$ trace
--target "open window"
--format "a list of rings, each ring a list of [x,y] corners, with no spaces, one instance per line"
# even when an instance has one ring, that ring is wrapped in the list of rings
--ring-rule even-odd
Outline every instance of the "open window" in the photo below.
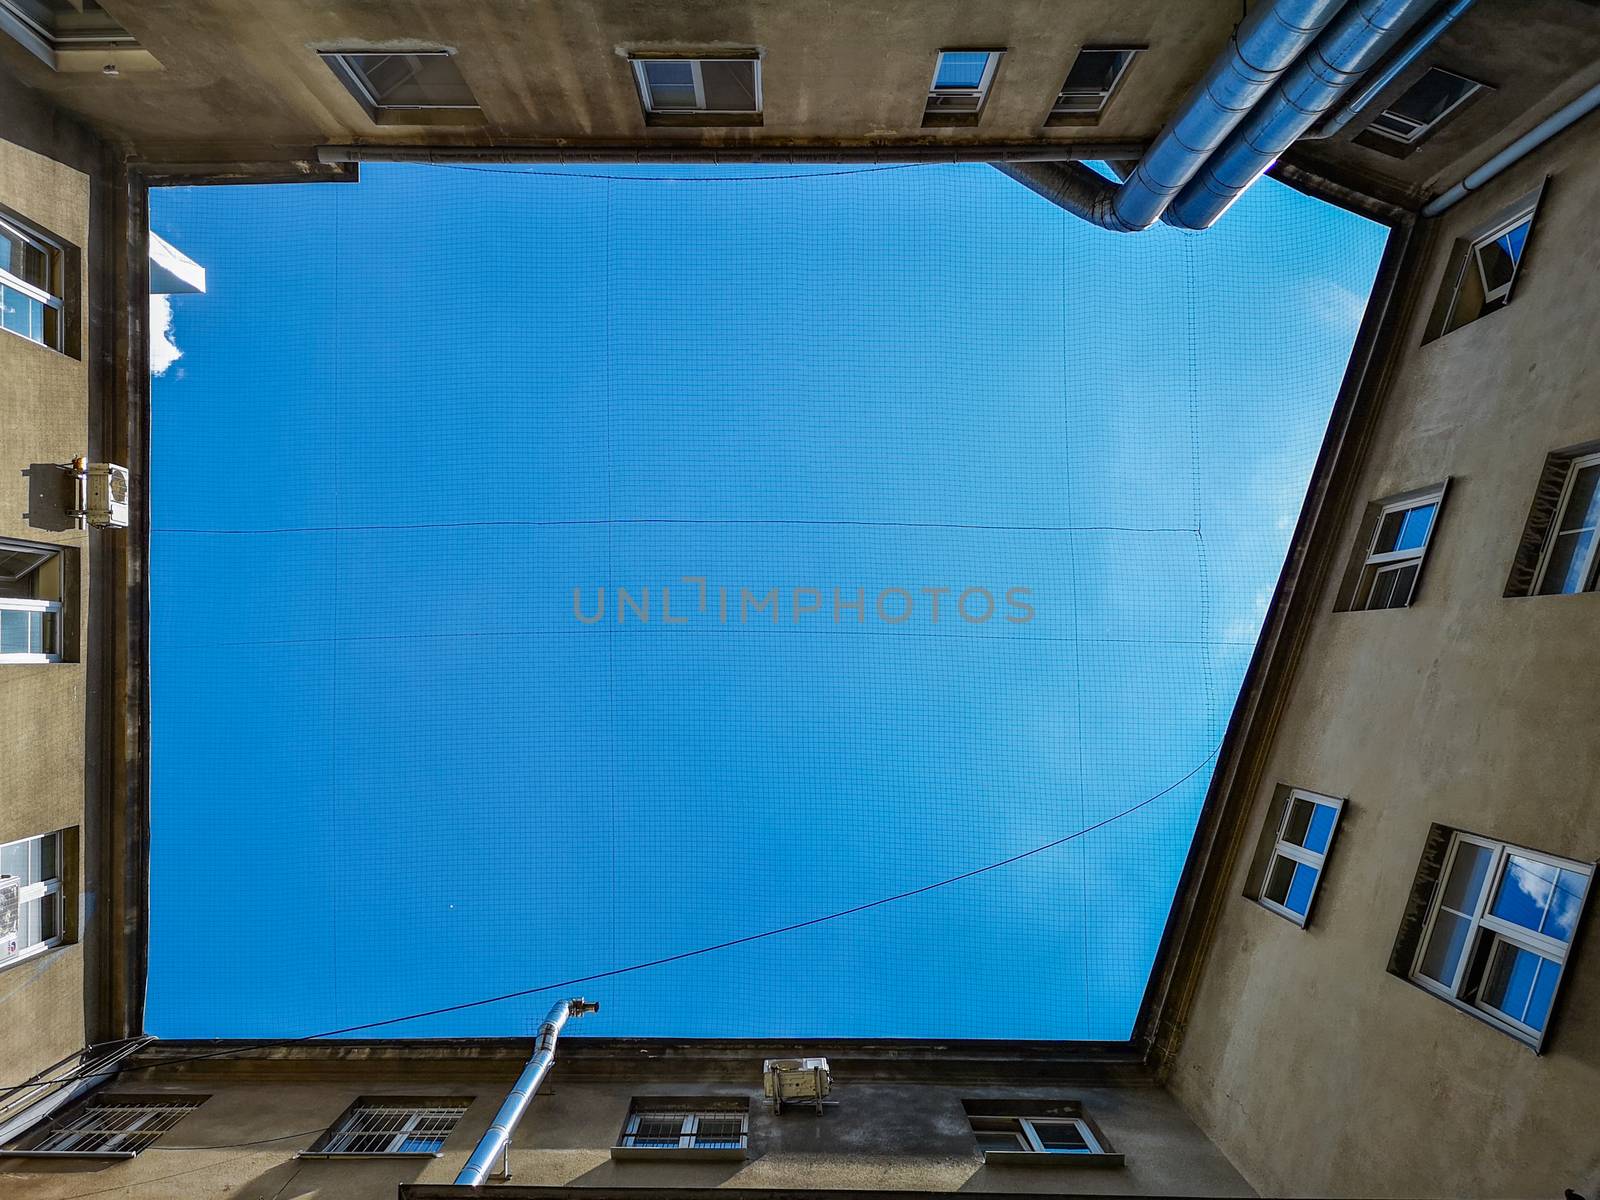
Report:
[[[1336,603],[1336,611],[1387,609],[1408,607],[1415,597],[1449,481],[1440,483],[1370,503],[1358,530],[1356,546]]]
[[[1145,47],[1129,46],[1084,46],[1073,63],[1052,106],[1047,124],[1092,124],[1098,119],[1123,81],[1136,56]]]
[[[1245,894],[1276,914],[1303,928],[1307,925],[1343,810],[1345,801],[1298,788],[1280,787],[1272,798]]]
[[[1503,210],[1471,234],[1456,241],[1448,261],[1444,281],[1429,323],[1426,341],[1441,336],[1509,305],[1526,252],[1544,188],[1540,188]]]
[[[939,52],[925,104],[923,126],[976,125],[979,120],[1004,50],[944,50]]]
[[[1505,597],[1570,594],[1600,590],[1600,440],[1548,453],[1504,592]]]
[[[647,123],[715,125],[760,124],[762,109],[760,61],[753,56],[722,58],[637,57],[631,61]]]
[[[1409,978],[1424,989],[1537,1049],[1543,1044],[1589,889],[1594,866],[1457,830],[1435,827],[1414,885],[1412,909],[1395,950]]]
[[[1077,1101],[1009,1099],[1005,1100],[967,1100],[963,1103],[975,1142],[986,1166],[1059,1167],[1095,1167],[1122,1166],[1125,1159],[1113,1150],[1106,1137]]]
[[[1360,144],[1400,158],[1406,155],[1481,92],[1491,90],[1487,85],[1439,67],[1431,67],[1376,117],[1356,140]]]
[[[0,664],[56,663],[62,661],[65,637],[64,603],[64,551],[58,547],[0,538]]]
[[[404,52],[380,52],[360,51],[322,52],[321,57],[352,96],[360,103],[375,124],[474,124],[482,121],[482,111],[449,50],[420,50]]]

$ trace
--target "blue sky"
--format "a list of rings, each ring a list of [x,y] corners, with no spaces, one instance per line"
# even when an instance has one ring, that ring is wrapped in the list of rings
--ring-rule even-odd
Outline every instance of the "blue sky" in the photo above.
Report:
[[[1221,737],[1281,562],[1384,241],[1383,229],[1265,180],[1208,233],[1109,234],[1076,221],[988,167],[481,169],[364,166],[361,184],[163,189],[152,196],[152,227],[208,268],[209,293],[172,297],[172,337],[182,356],[154,380],[152,459],[152,918],[147,1028],[162,1037],[299,1036],[585,975],[830,913],[985,865],[1158,799],[1079,839],[996,872],[799,932],[580,988],[604,1007],[571,1031],[590,1035],[1121,1038],[1129,1034]],[[522,1034],[554,997],[541,995],[389,1027],[394,1036]],[[779,614],[738,617],[739,589],[779,593]],[[651,621],[618,610],[616,588],[651,593]]]

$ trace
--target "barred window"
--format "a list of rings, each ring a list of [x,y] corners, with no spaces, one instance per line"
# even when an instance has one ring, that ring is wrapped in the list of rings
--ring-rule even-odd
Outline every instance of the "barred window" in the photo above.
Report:
[[[148,1148],[204,1101],[205,1097],[185,1096],[160,1097],[112,1095],[92,1100],[49,1127],[43,1138],[26,1148],[31,1154],[122,1155],[136,1154]]]
[[[376,1097],[358,1099],[307,1154],[311,1155],[344,1156],[438,1155],[470,1103],[470,1097],[434,1097],[424,1098]]]

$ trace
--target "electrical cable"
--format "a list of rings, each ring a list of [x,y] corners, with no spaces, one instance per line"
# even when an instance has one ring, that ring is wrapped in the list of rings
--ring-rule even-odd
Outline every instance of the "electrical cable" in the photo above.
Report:
[[[1032,848],[940,880],[823,915],[658,958],[538,986],[380,1020],[295,1037],[268,1039],[211,1051],[154,1059],[134,1069],[140,1070],[244,1054],[250,1051],[332,1038],[489,1005],[643,971],[825,924],[924,894],[1027,860],[1115,823],[1165,797],[1199,774],[1221,751],[1220,744],[1178,780],[1133,805],[1085,827]],[[74,1081],[87,1075],[72,1074],[1,1087],[0,1090]]]

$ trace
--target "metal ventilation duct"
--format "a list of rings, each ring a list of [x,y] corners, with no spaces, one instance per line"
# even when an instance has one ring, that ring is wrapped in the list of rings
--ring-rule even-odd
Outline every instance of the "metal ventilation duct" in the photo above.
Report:
[[[1165,214],[1169,223],[1193,229],[1209,228],[1262,173],[1326,112],[1432,8],[1437,0],[1355,0],[1239,125],[1222,148],[1212,155]]]
[[[1346,0],[1275,0],[1260,4],[1237,28],[1225,52],[1215,60],[1123,184],[1108,180],[1081,163],[995,163],[997,169],[1074,214],[1108,229],[1129,233],[1145,229],[1157,222],[1173,197],[1201,170],[1208,158],[1344,7]]]

